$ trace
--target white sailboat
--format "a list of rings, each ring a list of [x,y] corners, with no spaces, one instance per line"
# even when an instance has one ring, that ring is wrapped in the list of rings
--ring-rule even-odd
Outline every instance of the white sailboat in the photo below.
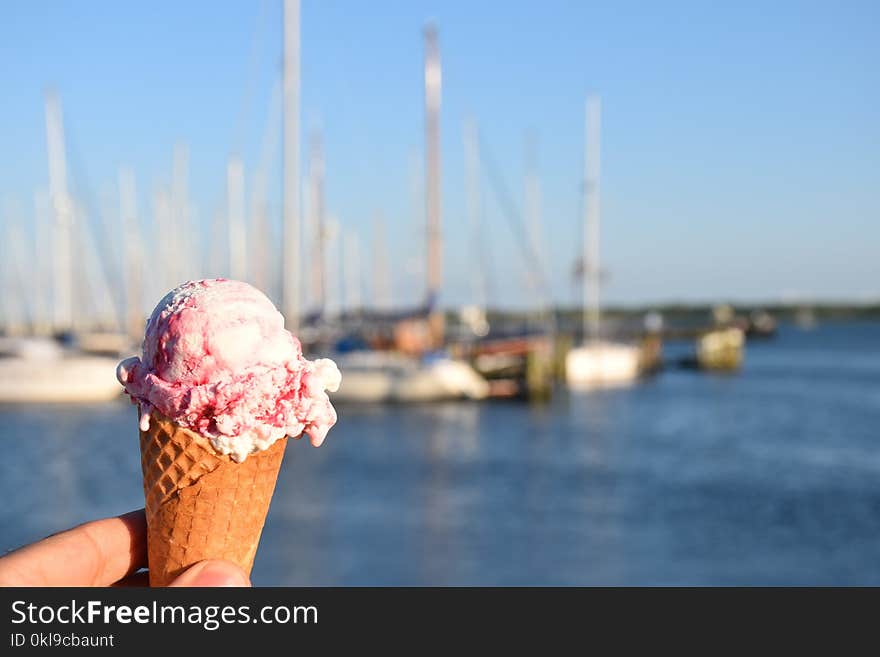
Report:
[[[469,364],[442,354],[429,354],[421,358],[392,351],[359,351],[333,356],[343,374],[340,388],[332,397],[334,401],[349,402],[415,402],[454,399],[482,399],[489,395],[489,384]],[[426,207],[428,219],[427,242],[427,303],[433,314],[438,312],[433,307],[442,276],[440,259],[441,219],[439,119],[441,83],[441,72],[436,30],[430,25],[425,32],[426,184]],[[433,332],[433,322],[418,323],[419,330]],[[383,295],[384,284],[377,286],[376,294]]]
[[[386,351],[358,351],[333,357],[343,375],[339,390],[331,396],[333,401],[362,403],[395,402],[409,403],[461,399],[482,399],[488,396],[490,386],[475,370],[466,363],[443,356],[434,357],[421,360],[394,352]]]
[[[0,344],[0,403],[98,402],[110,400],[120,396],[122,389],[115,377],[117,359],[90,355],[64,348],[51,338],[35,337],[6,338]]]
[[[300,250],[299,141],[300,47],[300,0],[285,0],[283,16],[283,76],[282,80],[283,136],[282,152],[283,162],[283,205],[281,302],[288,330],[295,333],[299,330],[300,310],[300,287],[301,283]]]
[[[21,336],[5,338],[0,342],[0,403],[104,401],[119,396],[122,389],[115,377],[117,359],[88,354],[77,345],[65,346],[50,337]],[[54,218],[52,235],[53,267],[52,287],[53,307],[52,327],[56,332],[69,333],[74,328],[72,236],[76,219],[73,200],[68,192],[62,118],[60,102],[53,92],[46,99],[46,109],[50,194]],[[19,293],[27,304],[34,289],[21,285]],[[33,279],[32,272],[25,271],[27,264],[23,262],[19,277],[22,281]]]
[[[567,384],[573,388],[588,388],[625,385],[635,380],[639,375],[640,351],[636,346],[601,340],[600,274],[599,259],[600,215],[599,173],[600,165],[600,100],[592,95],[586,101],[586,136],[584,192],[585,196],[584,211],[583,267],[584,271],[583,300],[584,313],[583,320],[585,344],[570,350],[566,357],[565,366]]]

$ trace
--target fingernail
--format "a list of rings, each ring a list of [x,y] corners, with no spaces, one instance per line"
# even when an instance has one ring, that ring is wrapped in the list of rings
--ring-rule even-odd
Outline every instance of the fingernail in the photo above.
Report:
[[[211,560],[198,563],[184,573],[174,582],[173,586],[207,587],[247,587],[251,586],[250,580],[240,567],[230,562],[219,560]]]

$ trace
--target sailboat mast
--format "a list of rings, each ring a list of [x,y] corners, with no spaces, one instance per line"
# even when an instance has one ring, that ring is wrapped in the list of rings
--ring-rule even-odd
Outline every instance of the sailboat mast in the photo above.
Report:
[[[66,331],[72,328],[72,293],[73,277],[71,243],[73,216],[72,200],[68,194],[63,122],[60,101],[56,93],[51,91],[46,94],[46,122],[49,169],[49,184],[50,200],[54,216],[53,245],[54,262],[52,283],[53,287],[53,323],[55,331]]]
[[[118,181],[119,191],[120,213],[124,238],[124,271],[126,286],[126,330],[130,336],[135,337],[142,333],[144,328],[143,287],[143,257],[140,233],[138,227],[135,179],[132,169],[124,168],[119,171]]]
[[[300,260],[299,155],[299,105],[300,83],[300,0],[285,0],[284,7],[283,103],[283,241],[282,264],[282,307],[289,330],[296,331],[298,327],[300,310],[300,287],[299,264]]]
[[[195,244],[190,223],[190,207],[188,193],[188,175],[189,153],[187,145],[181,142],[174,144],[172,160],[171,211],[172,224],[179,238],[175,239],[170,247],[170,253],[174,275],[175,285],[192,278],[201,269],[196,261],[197,250],[193,248]]]
[[[425,106],[426,184],[425,191],[427,222],[427,301],[429,305],[435,303],[440,289],[442,274],[441,199],[440,127],[439,120],[441,97],[441,68],[436,26],[428,25],[424,31],[425,47],[424,76],[425,88]]]
[[[381,213],[377,212],[374,221],[373,235],[374,235],[372,256],[373,262],[373,306],[380,310],[390,310],[392,304],[391,293],[391,280],[385,235],[384,219]]]
[[[524,184],[524,194],[526,213],[526,230],[537,265],[529,270],[529,278],[538,300],[537,309],[539,316],[544,316],[548,306],[552,303],[552,299],[542,289],[542,279],[545,268],[545,258],[541,211],[541,191],[538,173],[538,140],[535,132],[530,131],[526,135],[525,146],[526,172]]]
[[[42,189],[34,193],[35,231],[34,248],[32,252],[35,264],[36,286],[40,292],[35,296],[36,310],[36,322],[35,331],[40,334],[51,334],[52,322],[52,306],[50,297],[52,284],[51,275],[53,269],[51,252],[47,253],[44,246],[52,244],[52,221],[48,194]]]
[[[274,252],[272,241],[272,233],[269,222],[267,196],[268,178],[273,159],[277,153],[278,131],[280,127],[281,103],[281,83],[279,79],[273,87],[271,95],[268,120],[264,129],[259,164],[253,176],[251,197],[250,222],[253,229],[249,243],[249,258],[253,283],[258,289],[266,290],[270,298],[275,298],[274,282],[270,285],[274,265],[269,255]]]
[[[327,302],[327,232],[324,197],[324,180],[325,170],[322,139],[319,131],[315,130],[311,137],[309,165],[309,205],[310,223],[313,241],[312,248],[315,255],[312,259],[312,293],[315,305],[315,310],[319,316],[323,315]]]
[[[600,193],[599,182],[600,160],[600,99],[596,96],[588,96],[586,103],[585,136],[586,134],[584,192],[586,196],[584,206],[585,215],[583,248],[584,276],[584,336],[589,335],[592,342],[599,341],[601,316],[600,309]]]
[[[342,311],[341,286],[342,281],[340,276],[342,256],[339,219],[331,214],[326,217],[324,228],[325,235],[322,244],[323,248],[322,259],[324,269],[322,278],[323,282],[323,303],[322,307],[323,315],[335,319]]]
[[[235,280],[245,280],[247,276],[246,246],[245,205],[244,174],[243,163],[238,156],[233,155],[229,158],[227,168],[227,220],[229,255],[229,276]]]
[[[474,280],[475,303],[481,311],[485,311],[487,301],[486,278],[484,271],[484,265],[481,222],[482,224],[482,202],[480,182],[480,156],[478,127],[475,120],[469,119],[465,122],[464,131],[464,138],[466,173],[466,204],[471,233],[472,255],[472,269]]]
[[[358,235],[353,229],[343,233],[342,237],[344,241],[344,257],[343,261],[344,275],[344,297],[347,311],[353,315],[360,311],[362,305],[360,292],[361,288],[360,247]]]
[[[153,200],[154,234],[157,240],[158,245],[157,262],[158,260],[157,275],[160,283],[152,282],[153,291],[149,294],[149,298],[161,297],[161,290],[171,289],[180,284],[177,268],[179,263],[175,262],[174,247],[170,240],[163,239],[163,236],[173,234],[174,228],[172,221],[172,214],[170,194],[167,187],[161,186],[154,190]]]

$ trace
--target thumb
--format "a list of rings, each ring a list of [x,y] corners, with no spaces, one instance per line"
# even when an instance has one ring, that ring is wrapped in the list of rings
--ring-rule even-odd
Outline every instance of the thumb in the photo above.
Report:
[[[251,583],[244,571],[237,565],[229,561],[209,559],[197,563],[184,572],[168,585],[172,587],[250,587]]]

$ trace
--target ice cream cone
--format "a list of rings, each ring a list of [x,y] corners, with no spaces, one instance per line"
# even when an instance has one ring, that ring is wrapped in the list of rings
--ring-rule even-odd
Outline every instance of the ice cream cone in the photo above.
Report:
[[[306,360],[299,340],[284,328],[284,318],[265,294],[245,283],[220,278],[185,282],[164,295],[146,323],[141,355],[124,359],[117,367],[116,377],[144,415],[140,437],[148,538],[148,555],[151,585],[166,585],[189,566],[206,558],[230,559],[250,573],[288,438],[308,435],[313,446],[318,447],[338,418],[327,393],[337,390],[342,375],[331,359]]]
[[[151,586],[165,586],[192,564],[208,558],[226,559],[238,564],[249,576],[287,442],[286,437],[275,442],[268,449],[251,454],[241,464],[217,452],[208,439],[177,424],[154,410],[151,414],[148,431],[140,431],[140,440],[148,537],[149,576]]]

